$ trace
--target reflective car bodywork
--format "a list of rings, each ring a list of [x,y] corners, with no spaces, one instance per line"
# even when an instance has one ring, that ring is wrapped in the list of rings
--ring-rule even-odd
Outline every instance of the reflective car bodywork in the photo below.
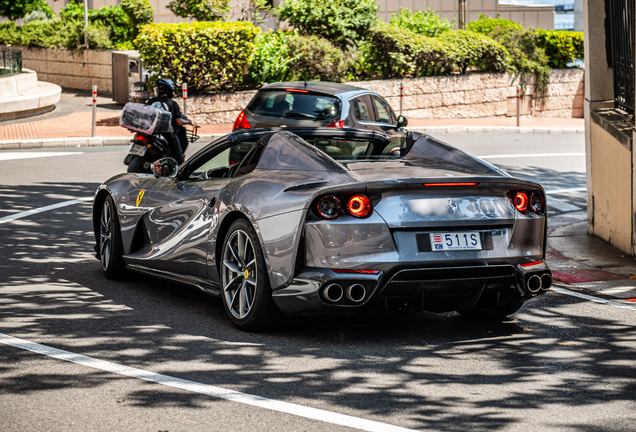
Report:
[[[372,155],[371,147],[394,146],[386,135],[370,131],[325,129],[239,130],[205,147],[181,166],[175,179],[146,174],[119,174],[98,187],[94,205],[94,226],[98,253],[100,237],[99,209],[108,195],[114,198],[123,246],[123,258],[128,269],[190,285],[219,296],[223,291],[220,275],[222,242],[231,223],[243,217],[256,231],[265,261],[273,301],[285,313],[299,315],[338,315],[405,310],[460,311],[511,303],[520,304],[545,292],[551,283],[551,273],[544,261],[546,242],[546,214],[544,189],[538,184],[514,178],[481,160],[426,135],[411,133],[397,152]],[[320,197],[335,196],[345,202],[353,193],[368,196],[373,210],[363,219],[343,211],[333,219],[321,218],[315,206]],[[480,250],[433,250],[434,236],[454,233],[478,235]],[[327,138],[329,143],[365,141],[372,143],[365,154],[335,158],[333,146],[320,149]],[[518,191],[536,194],[542,205],[540,211],[519,211],[512,200]],[[229,153],[230,165],[209,168],[209,161]],[[234,150],[251,142],[248,154],[236,153],[241,161],[232,161]]]

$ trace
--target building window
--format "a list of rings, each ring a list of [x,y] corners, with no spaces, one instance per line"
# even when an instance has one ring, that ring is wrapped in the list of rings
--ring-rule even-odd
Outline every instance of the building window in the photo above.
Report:
[[[609,2],[610,10],[610,23],[612,54],[612,62],[614,81],[614,93],[615,107],[620,109],[630,114],[634,114],[635,102],[635,33],[636,9],[634,0],[605,0]]]

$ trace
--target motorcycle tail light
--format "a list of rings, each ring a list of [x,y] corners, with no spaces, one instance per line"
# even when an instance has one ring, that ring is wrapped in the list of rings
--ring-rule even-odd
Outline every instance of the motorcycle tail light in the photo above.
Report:
[[[372,210],[371,202],[365,195],[357,194],[352,196],[348,199],[346,207],[348,212],[354,217],[363,218],[369,216]]]
[[[134,139],[136,140],[134,141],[147,142],[147,140],[144,136],[140,135],[136,135]]]
[[[242,129],[251,129],[251,126],[245,115],[245,111],[241,111],[234,123],[233,128],[233,130]]]
[[[322,197],[317,201],[316,206],[317,214],[326,219],[334,219],[339,216],[342,209],[342,205],[339,199],[332,195],[327,195]]]
[[[540,212],[543,210],[544,204],[543,197],[541,193],[539,192],[534,192],[531,194],[530,201],[530,206],[535,213]]]
[[[518,192],[517,192],[514,198],[513,202],[516,209],[520,212],[524,212],[527,210],[528,204],[528,197],[526,193],[522,191]]]
[[[327,126],[327,127],[340,128],[344,128],[344,120],[337,120]]]

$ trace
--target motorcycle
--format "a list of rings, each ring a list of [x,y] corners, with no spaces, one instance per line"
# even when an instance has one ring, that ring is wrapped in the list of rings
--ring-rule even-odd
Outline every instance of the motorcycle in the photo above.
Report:
[[[159,134],[149,134],[140,132],[136,132],[129,153],[124,160],[124,164],[128,166],[127,172],[132,173],[151,173],[151,164],[155,161],[162,158],[173,156],[168,142],[165,137]],[[189,144],[193,143],[199,139],[198,130],[200,126],[194,125],[188,125],[191,129],[184,127],[180,130],[176,132],[182,147],[185,156],[185,151]]]

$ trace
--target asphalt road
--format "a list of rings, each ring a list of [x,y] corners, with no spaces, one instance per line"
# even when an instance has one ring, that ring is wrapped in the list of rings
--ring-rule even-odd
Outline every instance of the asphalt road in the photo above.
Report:
[[[636,388],[636,316],[633,310],[599,304],[553,292],[529,303],[510,320],[500,323],[467,321],[454,313],[369,318],[297,320],[283,330],[260,335],[236,331],[226,318],[221,301],[195,290],[139,275],[118,283],[104,279],[92,249],[91,202],[84,201],[3,223],[1,217],[92,195],[99,183],[122,170],[125,147],[0,152],[0,431],[236,431],[288,431],[400,430],[391,428],[449,431],[634,431]],[[475,154],[501,157],[488,159],[515,175],[540,180],[548,190],[585,187],[584,156],[507,156],[554,153],[583,153],[583,135],[475,135],[439,136]],[[554,197],[573,206],[585,207],[579,196],[559,195]],[[27,158],[7,160],[13,154]]]

